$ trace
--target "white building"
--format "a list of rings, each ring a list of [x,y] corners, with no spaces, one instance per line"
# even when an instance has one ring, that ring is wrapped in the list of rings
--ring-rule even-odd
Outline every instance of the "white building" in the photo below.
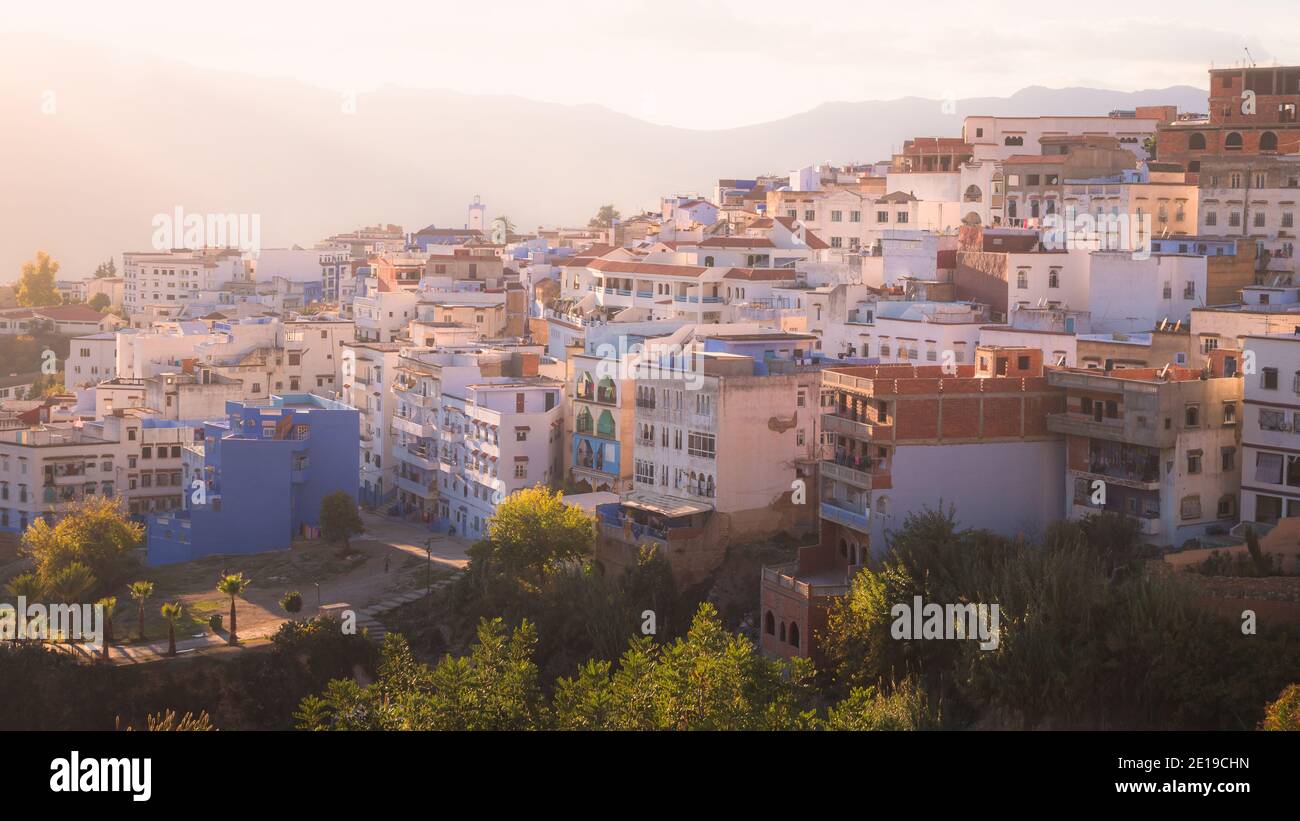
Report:
[[[178,250],[166,252],[128,252],[123,254],[123,303],[128,314],[135,314],[151,307],[155,307],[172,315],[189,301],[197,298],[200,291],[217,291],[227,284],[245,279],[244,262],[239,251],[230,249],[205,249],[201,250]]]
[[[1254,355],[1254,372],[1245,373],[1244,406],[1241,422],[1242,461],[1241,466],[1241,521],[1272,526],[1282,517],[1300,516],[1300,334],[1285,333],[1270,335],[1250,335],[1244,340],[1246,355]]]
[[[73,392],[77,388],[89,387],[117,376],[117,333],[110,332],[78,337],[71,339],[68,358],[64,364],[64,387],[69,392]]]

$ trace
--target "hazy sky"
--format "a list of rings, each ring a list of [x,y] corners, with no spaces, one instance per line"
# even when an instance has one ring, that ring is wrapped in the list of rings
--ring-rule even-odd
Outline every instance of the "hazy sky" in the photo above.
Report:
[[[955,0],[925,0],[915,4],[861,0],[488,0],[482,2],[317,0],[313,3],[233,0],[221,3],[77,1],[50,3],[6,2],[0,31],[41,32],[177,59],[202,66],[297,79],[337,90],[366,90],[386,83],[478,93],[505,93],[561,103],[596,103],[658,123],[691,128],[720,128],[759,122],[801,111],[827,101],[923,97],[1004,95],[1030,84],[1135,90],[1179,84],[1206,85],[1207,59],[1223,66],[1242,59],[1248,46],[1257,62],[1300,63],[1300,27],[1295,26],[1295,0],[1236,1],[1229,16],[1222,1],[1182,0],[1174,4],[1098,5]]]

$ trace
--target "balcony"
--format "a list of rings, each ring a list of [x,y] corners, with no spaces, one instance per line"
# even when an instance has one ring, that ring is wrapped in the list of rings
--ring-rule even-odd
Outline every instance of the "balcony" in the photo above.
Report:
[[[421,498],[429,499],[436,498],[437,494],[437,485],[436,481],[425,482],[404,476],[399,475],[396,481],[397,487],[406,492]]]
[[[820,507],[820,514],[822,519],[831,521],[869,535],[870,531],[870,511],[862,504],[855,505],[841,500],[823,500]]]
[[[820,464],[821,477],[836,480],[866,490],[887,488],[891,486],[889,471],[877,463],[864,464],[860,462],[856,463],[844,458],[822,460]],[[860,469],[867,466],[867,470]]]
[[[883,423],[856,421],[830,412],[822,414],[822,424],[824,432],[837,434],[864,440],[870,440],[883,438],[888,439],[892,438],[893,427],[891,423]]]
[[[436,470],[439,462],[435,452],[420,446],[410,446],[406,447],[394,446],[394,454],[398,460],[426,470]]]
[[[801,577],[794,575],[798,564],[793,562],[783,565],[767,566],[762,569],[762,579],[764,583],[779,588],[788,589],[805,598],[840,596],[846,595],[849,587],[845,579],[845,573],[830,571]]]
[[[1049,431],[1062,434],[1092,437],[1109,440],[1122,440],[1125,430],[1124,418],[1110,418],[1066,412],[1047,415],[1047,426]]]
[[[394,415],[391,420],[391,426],[394,431],[400,431],[416,437],[427,438],[436,437],[438,432],[435,423],[422,423],[412,418]]]

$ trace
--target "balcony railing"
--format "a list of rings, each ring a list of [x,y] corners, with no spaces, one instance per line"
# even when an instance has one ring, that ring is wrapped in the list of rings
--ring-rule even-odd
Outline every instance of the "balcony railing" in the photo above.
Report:
[[[850,503],[832,499],[822,501],[820,509],[821,518],[846,526],[864,533],[870,533],[870,511],[863,505],[851,505]]]

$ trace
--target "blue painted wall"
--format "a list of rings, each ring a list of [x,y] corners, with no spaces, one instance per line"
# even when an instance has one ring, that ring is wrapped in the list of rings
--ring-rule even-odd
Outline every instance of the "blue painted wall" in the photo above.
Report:
[[[147,560],[151,566],[221,554],[247,554],[287,548],[304,526],[318,527],[321,502],[326,495],[340,490],[358,498],[359,414],[354,408],[310,395],[286,395],[262,404],[227,402],[227,419],[205,423],[205,472],[208,478],[205,504],[193,504],[187,495],[187,510],[150,517]]]

